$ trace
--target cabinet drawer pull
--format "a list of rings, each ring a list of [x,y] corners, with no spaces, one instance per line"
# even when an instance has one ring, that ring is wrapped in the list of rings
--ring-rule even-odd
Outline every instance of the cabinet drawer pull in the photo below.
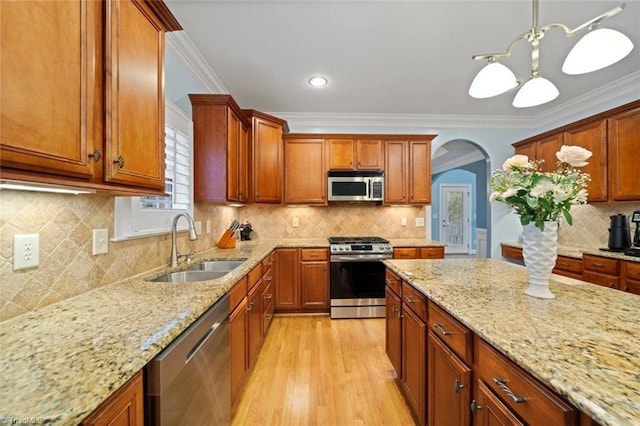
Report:
[[[407,257],[410,255],[407,253],[401,253],[399,254],[403,257]]]
[[[493,378],[493,380],[500,389],[515,402],[518,403],[523,403],[527,401],[526,397],[520,396],[515,395],[511,390],[506,384],[506,380],[501,378]]]
[[[386,278],[385,281],[387,285],[395,284],[396,282],[397,281],[393,280]]]
[[[404,295],[403,298],[407,303],[415,303],[416,301],[416,300],[411,298],[410,296],[406,295]]]
[[[454,391],[458,394],[461,389],[465,388],[465,385],[461,383],[456,379],[454,382],[453,387]]]
[[[394,314],[398,312],[398,310],[396,306],[392,306],[392,313],[394,313]]]
[[[473,415],[476,415],[478,411],[482,410],[483,408],[481,405],[477,404],[475,400],[473,400],[470,405],[471,413],[472,411]]]
[[[122,156],[120,156],[115,160],[113,160],[113,163],[118,165],[119,168],[123,168],[124,166],[124,160]]]
[[[88,154],[88,158],[89,157],[93,159],[95,163],[98,163],[101,157],[101,152],[96,147],[93,152]]]
[[[451,335],[452,333],[444,329],[444,328],[441,324],[437,323],[434,323],[434,327],[438,329],[441,333],[441,334],[446,336],[447,335]]]
[[[265,297],[265,299],[270,300],[272,298],[272,294],[266,294]]]
[[[594,262],[593,264],[592,262],[592,266],[599,267],[603,267],[601,268],[605,267],[605,265],[601,263],[598,263]]]
[[[614,288],[615,286],[616,285],[612,282],[610,282],[608,287],[610,288]]]
[[[309,257],[319,257],[319,254],[315,253],[313,253],[309,255],[311,256]]]
[[[570,266],[569,263],[563,262],[562,262],[557,263],[561,266],[566,266],[566,267]]]

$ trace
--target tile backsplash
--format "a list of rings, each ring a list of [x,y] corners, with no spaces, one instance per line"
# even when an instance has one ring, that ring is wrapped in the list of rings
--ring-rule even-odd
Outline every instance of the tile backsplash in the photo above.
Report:
[[[92,251],[92,229],[106,228],[113,235],[114,198],[104,195],[68,195],[2,190],[0,196],[0,321],[16,316],[150,270],[168,263],[170,256],[170,234],[110,243],[108,254],[93,256]],[[415,226],[415,217],[424,216],[424,207],[384,207],[354,204],[319,207],[250,206],[238,208],[199,203],[194,210],[195,221],[202,221],[204,230],[206,220],[211,220],[212,233],[204,233],[195,241],[188,241],[186,233],[179,233],[178,246],[200,252],[213,247],[233,218],[248,219],[253,227],[252,239],[304,238],[327,237],[331,235],[379,235],[390,238],[424,237],[424,228]],[[40,245],[40,265],[36,268],[13,271],[13,235],[39,233]],[[298,218],[299,226],[293,227],[293,217]],[[401,226],[402,217],[407,217],[407,226]]]
[[[561,222],[558,235],[558,244],[567,246],[597,248],[602,247],[607,247],[609,235],[610,216],[620,213],[629,216],[636,210],[640,210],[640,203],[636,201],[634,202],[598,203],[583,205],[573,206],[571,212],[573,219],[573,225],[569,226],[565,222]],[[632,237],[635,229],[632,227],[631,231]]]

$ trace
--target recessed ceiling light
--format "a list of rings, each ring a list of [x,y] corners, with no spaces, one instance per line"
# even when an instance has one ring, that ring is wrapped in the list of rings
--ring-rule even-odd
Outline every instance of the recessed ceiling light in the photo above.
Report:
[[[327,85],[328,81],[326,77],[320,76],[312,76],[308,81],[309,84],[313,87],[323,87]]]

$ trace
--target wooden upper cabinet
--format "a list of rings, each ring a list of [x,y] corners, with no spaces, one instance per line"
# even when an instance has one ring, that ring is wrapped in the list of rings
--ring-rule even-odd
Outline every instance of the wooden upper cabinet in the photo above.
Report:
[[[285,191],[284,202],[288,204],[312,204],[327,205],[327,183],[325,153],[325,139],[284,139],[284,173]]]
[[[539,168],[543,171],[553,171],[557,169],[557,159],[556,154],[560,149],[563,143],[563,136],[561,132],[538,140],[529,141],[516,146],[516,154],[527,155],[530,160],[541,160],[543,161]]]
[[[105,177],[106,181],[163,189],[165,185],[164,118],[164,33],[162,23],[148,8],[145,3],[125,0],[107,3],[106,20],[110,25],[107,29],[105,66],[106,70]]]
[[[430,141],[409,141],[409,204],[431,204],[431,146]]]
[[[426,140],[388,140],[384,142],[385,151],[384,155],[385,161],[385,204],[431,204],[431,139]]]
[[[385,141],[385,170],[384,202],[388,204],[403,204],[407,202],[408,184],[407,178],[408,174],[409,162],[408,156],[409,156],[407,144],[403,141]]]
[[[1,86],[0,97],[1,133],[0,142],[1,172],[3,178],[34,182],[91,188],[114,193],[135,193],[164,194],[164,32],[181,28],[162,1],[137,1],[125,0],[111,2],[75,1],[55,2],[45,1],[0,3],[2,60],[0,64]]]
[[[250,145],[251,155],[251,184],[254,203],[269,203],[278,204],[282,202],[284,166],[283,141],[283,132],[288,131],[288,127],[286,121],[255,110],[244,110],[245,114],[251,119]]]
[[[334,170],[378,170],[383,168],[383,157],[382,140],[378,139],[363,139],[328,139],[329,163],[329,169]]]
[[[95,108],[100,99],[99,87],[94,84],[101,74],[92,67],[92,58],[99,58],[99,48],[101,6],[99,2],[66,1],[62,2],[2,2],[0,4],[0,47],[2,58],[0,65],[0,133],[0,155],[2,166],[86,178],[94,176],[93,163],[88,155],[95,147],[102,148],[101,134],[92,132],[100,118]]]
[[[230,95],[212,95],[190,94],[194,127],[194,201],[223,203],[232,202],[248,202],[248,135],[249,121],[235,101]]]
[[[592,152],[592,157],[588,160],[589,164],[579,168],[579,170],[590,174],[591,180],[588,185],[588,202],[601,201],[607,201],[608,195],[607,185],[608,181],[607,176],[607,129],[606,120],[598,120],[593,122],[565,131],[563,135],[563,139],[564,145],[573,145],[580,146]]]
[[[608,150],[610,174],[610,201],[640,200],[640,106],[629,111],[618,114],[608,119]]]

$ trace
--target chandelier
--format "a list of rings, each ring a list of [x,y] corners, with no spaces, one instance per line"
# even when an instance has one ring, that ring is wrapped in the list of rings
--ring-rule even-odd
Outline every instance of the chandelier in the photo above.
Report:
[[[487,98],[499,95],[521,85],[509,68],[496,60],[509,57],[514,46],[519,41],[525,39],[531,44],[532,71],[530,79],[519,89],[512,103],[514,107],[520,108],[536,106],[552,101],[560,94],[554,83],[539,75],[539,44],[546,31],[560,27],[568,38],[587,28],[587,32],[572,49],[566,58],[562,67],[563,72],[570,75],[582,74],[598,70],[613,64],[627,56],[633,48],[633,44],[628,37],[618,31],[599,27],[600,22],[621,12],[625,7],[624,2],[619,6],[609,10],[573,29],[561,23],[554,23],[542,26],[538,24],[539,0],[533,0],[532,29],[516,37],[508,46],[505,52],[473,55],[472,60],[487,60],[488,64],[476,75],[469,89],[469,95],[475,98]]]

